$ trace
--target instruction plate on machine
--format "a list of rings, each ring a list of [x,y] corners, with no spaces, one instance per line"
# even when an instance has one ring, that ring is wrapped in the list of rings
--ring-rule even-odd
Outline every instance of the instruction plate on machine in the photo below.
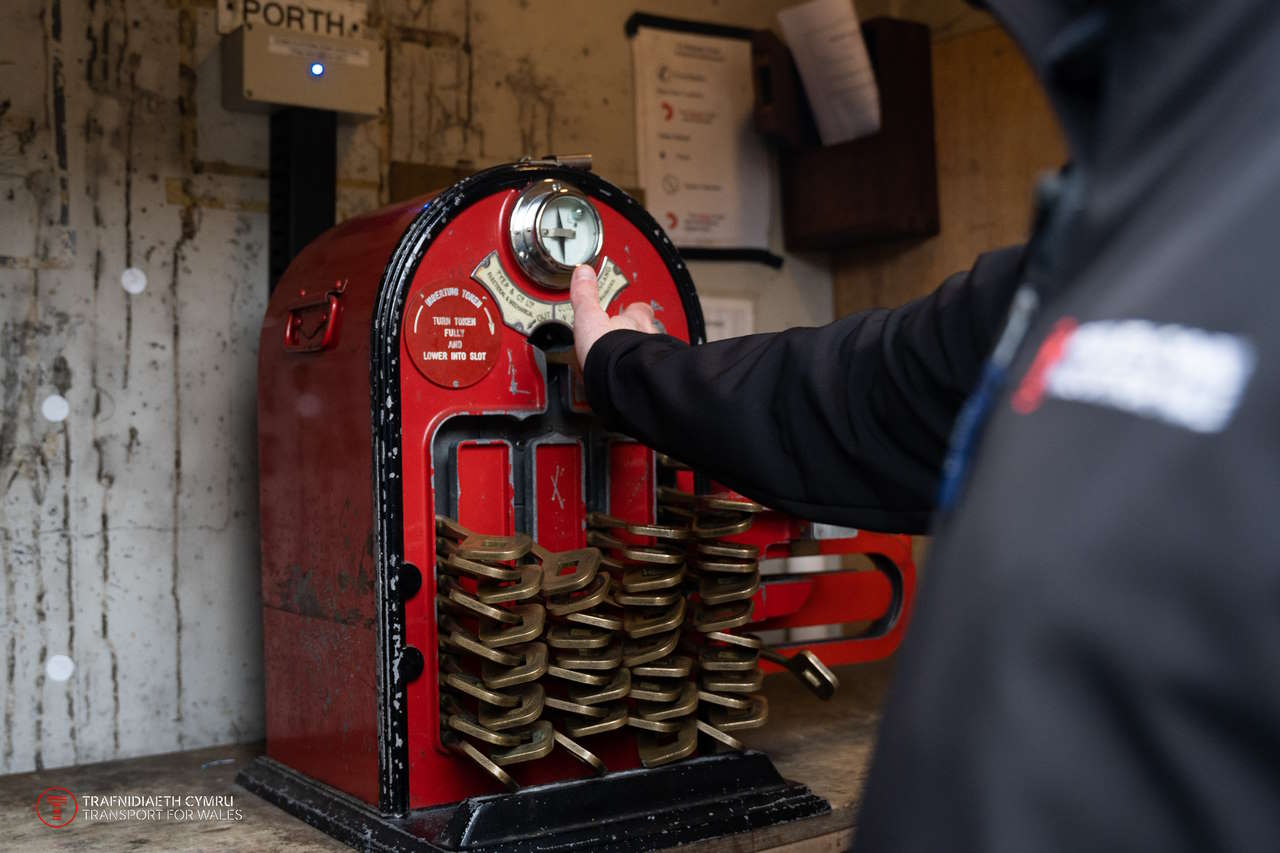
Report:
[[[487,292],[468,281],[454,283],[445,281],[420,291],[406,308],[404,337],[411,360],[428,380],[440,386],[453,389],[467,387],[483,379],[495,366],[500,342],[500,332],[494,320],[498,310]]]
[[[567,298],[563,301],[544,300],[526,293],[513,281],[503,267],[496,250],[483,259],[473,271],[472,277],[490,292],[500,308],[503,321],[506,325],[527,336],[539,326],[547,322],[556,321],[572,327],[574,317],[572,305]],[[602,262],[598,277],[598,292],[601,306],[606,309],[611,302],[629,283],[627,277],[615,263],[606,257]]]

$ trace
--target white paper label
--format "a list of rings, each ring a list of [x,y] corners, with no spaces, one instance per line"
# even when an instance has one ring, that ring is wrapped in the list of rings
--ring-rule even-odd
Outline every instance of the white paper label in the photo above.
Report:
[[[344,64],[366,68],[370,63],[370,53],[369,48],[355,44],[349,46],[327,41],[281,33],[270,35],[268,39],[268,51],[273,54],[295,56],[332,65]]]

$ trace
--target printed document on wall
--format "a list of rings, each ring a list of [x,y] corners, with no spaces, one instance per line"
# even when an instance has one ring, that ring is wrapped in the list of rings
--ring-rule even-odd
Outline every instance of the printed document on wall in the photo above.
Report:
[[[648,209],[679,247],[767,249],[772,185],[767,150],[754,128],[751,50],[748,40],[641,26],[632,39],[636,95],[638,173]]]
[[[880,129],[881,118],[878,88],[852,0],[811,0],[806,3],[780,10],[778,19],[786,42],[795,60],[823,145],[834,145],[876,132]]]

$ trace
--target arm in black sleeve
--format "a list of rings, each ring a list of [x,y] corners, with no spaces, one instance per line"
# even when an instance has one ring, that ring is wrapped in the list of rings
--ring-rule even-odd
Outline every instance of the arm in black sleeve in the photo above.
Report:
[[[689,464],[718,481],[770,507],[814,520],[884,531],[921,532],[927,530],[952,423],[996,340],[1019,279],[1023,249],[1016,247],[982,255],[971,271],[950,277],[930,295],[897,308],[868,310],[825,326],[749,336],[692,347],[672,337],[617,330],[605,335],[591,347],[584,370],[589,403],[606,424]]]

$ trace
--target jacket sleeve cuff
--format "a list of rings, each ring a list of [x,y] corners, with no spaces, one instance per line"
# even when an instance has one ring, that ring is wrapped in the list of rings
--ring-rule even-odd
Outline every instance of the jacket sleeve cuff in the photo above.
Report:
[[[647,337],[644,333],[628,330],[613,330],[600,337],[590,348],[583,370],[585,389],[588,403],[594,413],[608,424],[616,423],[617,413],[612,403],[610,393],[611,377],[618,354],[637,338]]]

